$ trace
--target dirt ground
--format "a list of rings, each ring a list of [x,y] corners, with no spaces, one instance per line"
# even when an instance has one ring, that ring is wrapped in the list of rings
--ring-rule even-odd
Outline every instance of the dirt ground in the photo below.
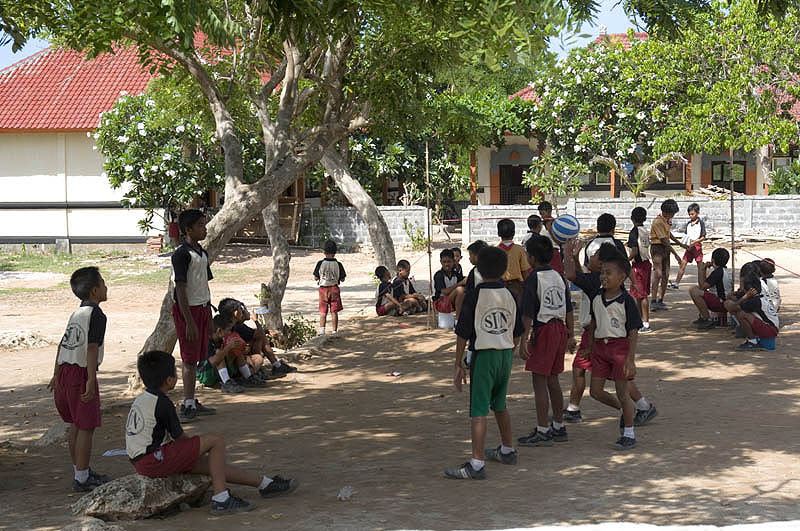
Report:
[[[797,420],[800,415],[800,366],[795,355],[800,345],[800,279],[780,269],[783,326],[776,351],[743,354],[732,350],[738,341],[726,329],[696,333],[688,323],[697,316],[686,293],[696,277],[692,266],[679,292],[669,292],[666,301],[673,310],[652,315],[653,333],[640,338],[637,382],[661,413],[650,425],[637,430],[638,449],[621,455],[610,448],[618,433],[615,414],[586,395],[582,404],[584,423],[568,426],[569,442],[549,448],[521,448],[517,467],[487,463],[487,482],[445,480],[441,469],[463,462],[470,452],[466,394],[456,393],[452,386],[453,331],[429,329],[424,316],[399,319],[374,317],[371,256],[342,254],[349,278],[343,287],[343,334],[312,358],[298,363],[300,373],[233,397],[203,388],[198,397],[220,412],[185,427],[190,435],[210,431],[224,432],[232,463],[300,479],[301,488],[289,497],[262,501],[253,488],[232,487],[235,492],[256,503],[254,512],[215,519],[202,507],[161,520],[124,523],[129,530],[208,528],[222,524],[231,529],[266,527],[285,529],[472,529],[624,521],[658,524],[725,524],[800,519],[800,468]],[[69,507],[78,497],[70,491],[71,468],[65,447],[37,447],[32,444],[58,418],[45,386],[51,373],[55,346],[30,350],[0,351],[0,442],[1,493],[0,526],[12,529],[59,529],[72,520]],[[164,288],[164,281],[132,282],[110,281],[105,359],[99,375],[105,410],[102,427],[95,434],[92,468],[116,477],[134,472],[125,457],[101,457],[104,450],[124,448],[124,421],[131,398],[122,395],[137,351],[154,324]],[[0,291],[0,330],[30,329],[56,342],[76,301],[63,284],[40,291]],[[254,305],[259,283],[268,278],[270,261],[260,249],[234,246],[215,264],[214,299],[232,295]],[[315,319],[316,291],[311,272],[319,254],[295,250],[286,308]],[[509,402],[515,437],[528,432],[535,421],[530,380],[519,359],[512,375]],[[800,273],[800,256],[794,247],[747,246],[749,252],[774,258],[778,264]],[[419,288],[427,284],[427,255],[407,252],[398,255],[411,259]],[[355,491],[350,501],[336,501],[337,491],[348,484]],[[560,378],[565,395],[571,386],[569,371]],[[496,428],[490,424],[489,445],[499,444]],[[98,264],[105,271],[116,266],[111,262]],[[737,264],[751,258],[740,251]],[[171,398],[180,398],[180,383]]]

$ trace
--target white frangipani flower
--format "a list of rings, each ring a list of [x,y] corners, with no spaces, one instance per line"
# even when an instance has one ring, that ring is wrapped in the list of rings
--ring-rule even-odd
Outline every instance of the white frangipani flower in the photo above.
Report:
[[[643,111],[641,111],[636,114],[636,118],[640,120],[644,119],[646,115],[645,114]]]
[[[133,171],[133,167],[130,165],[125,165],[124,167],[125,171],[129,171],[127,172]]]
[[[175,130],[176,130],[177,133],[181,133],[185,132],[185,127],[182,125],[178,125],[180,126],[177,126]]]

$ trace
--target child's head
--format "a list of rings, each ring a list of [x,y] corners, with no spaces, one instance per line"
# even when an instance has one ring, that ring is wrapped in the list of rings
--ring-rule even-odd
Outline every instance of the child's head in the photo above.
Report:
[[[223,298],[218,305],[218,311],[224,318],[232,323],[241,323],[249,320],[250,316],[245,305],[241,302],[232,298]]]
[[[454,258],[453,253],[451,249],[445,249],[440,252],[440,261],[442,268],[446,273],[450,273],[453,269],[454,265]]]
[[[751,270],[747,273],[742,272],[741,279],[741,286],[742,290],[747,291],[753,288],[757,293],[761,294],[761,278],[760,274],[756,273]]]
[[[167,391],[173,389],[177,381],[177,376],[175,366],[175,359],[171,354],[157,350],[153,350],[144,353],[137,359],[137,368],[141,379],[147,389]]]
[[[469,260],[472,265],[476,265],[477,263],[479,251],[489,245],[483,240],[477,240],[471,243],[467,248],[469,256]]]
[[[459,247],[455,247],[450,250],[453,252],[453,257],[455,264],[459,264],[462,257],[461,249]]]
[[[544,220],[548,219],[552,217],[552,208],[553,210],[552,204],[548,201],[542,201],[538,206],[538,210],[540,215]]]
[[[533,236],[526,243],[526,249],[528,256],[529,265],[533,268],[549,264],[553,256],[553,246],[550,238]]]
[[[514,222],[510,219],[501,219],[497,224],[497,234],[503,241],[512,240],[515,234],[515,226]]]
[[[98,303],[107,300],[107,288],[98,268],[94,266],[88,266],[77,270],[70,276],[70,286],[74,294],[81,300],[91,300]]]
[[[772,259],[766,258],[759,262],[759,267],[762,277],[767,278],[773,276],[776,268]]]
[[[327,239],[324,244],[323,250],[326,257],[332,257],[336,255],[337,249],[337,245],[335,241]]]
[[[215,341],[220,341],[226,336],[231,333],[233,323],[230,317],[226,316],[219,312],[212,320],[212,331],[211,338]]]
[[[645,208],[641,207],[637,207],[632,210],[631,214],[631,218],[632,222],[636,225],[642,225],[645,221],[647,217],[647,212]]]
[[[740,280],[740,285],[745,291],[750,288],[745,287],[745,279],[748,277],[753,277],[758,278],[760,289],[760,284],[761,274],[760,269],[758,265],[759,261],[752,261],[747,263],[746,263],[741,267],[739,276]]]
[[[542,219],[539,215],[533,214],[528,217],[527,222],[528,227],[530,232],[539,233],[541,229],[542,225]]]
[[[712,253],[712,262],[715,267],[725,267],[729,261],[730,255],[727,249],[723,248],[716,248]]]
[[[667,219],[671,219],[679,210],[677,202],[673,199],[668,199],[663,201],[660,207],[662,216]]]
[[[490,281],[495,280],[499,280],[505,272],[508,264],[508,260],[507,253],[498,247],[487,246],[480,250],[478,254],[477,267],[478,271],[484,280]]]
[[[606,290],[614,291],[622,287],[625,281],[631,273],[631,266],[628,260],[616,251],[616,256],[612,256],[609,260],[602,261],[600,273],[600,279],[603,286]]]
[[[378,266],[375,271],[375,275],[378,280],[383,281],[387,281],[391,279],[391,274],[389,270],[384,266]]]
[[[687,210],[690,220],[695,221],[698,217],[700,212],[700,208],[698,203],[693,203],[688,206]]]
[[[178,224],[182,233],[196,242],[204,240],[207,234],[206,223],[206,217],[200,210],[194,209],[190,209],[181,212],[178,218]]]
[[[613,260],[621,256],[617,248],[611,242],[606,242],[601,245],[593,255],[589,257],[589,263],[588,267],[591,272],[600,272],[604,262]]]
[[[596,225],[596,229],[598,234],[611,234],[614,232],[616,224],[616,219],[611,213],[605,213],[600,215],[597,219]]]
[[[405,279],[409,278],[410,272],[410,263],[404,259],[397,262],[397,274],[398,278]]]

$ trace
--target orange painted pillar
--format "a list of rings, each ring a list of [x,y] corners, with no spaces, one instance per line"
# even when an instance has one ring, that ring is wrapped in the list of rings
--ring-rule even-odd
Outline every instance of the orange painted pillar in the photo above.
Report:
[[[615,198],[613,197],[617,197],[617,187],[615,170],[611,169],[610,172],[610,197]]]
[[[691,161],[691,155],[689,154],[688,156],[684,155],[687,160],[686,164],[684,166],[684,171],[685,189],[686,195],[690,195],[692,191]]]
[[[472,150],[470,154],[470,205],[477,205],[477,162],[476,151]]]
[[[745,168],[745,193],[748,195],[756,195],[756,180],[757,182],[756,173],[756,169]]]
[[[490,178],[490,204],[500,204],[500,175],[499,171],[491,173]]]

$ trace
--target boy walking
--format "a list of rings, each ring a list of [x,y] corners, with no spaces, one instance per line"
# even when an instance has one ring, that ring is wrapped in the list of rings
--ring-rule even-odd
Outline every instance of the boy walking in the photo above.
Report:
[[[521,350],[520,357],[526,361],[525,369],[531,372],[537,419],[537,426],[529,435],[518,439],[520,446],[551,446],[553,441],[567,442],[567,434],[563,417],[563,397],[558,375],[564,371],[564,358],[566,350],[572,351],[575,346],[573,330],[573,311],[570,292],[561,274],[548,265],[553,257],[553,246],[549,239],[542,237],[533,237],[528,242],[526,248],[532,272],[526,280],[522,306],[524,337],[528,342]],[[553,423],[548,422],[548,411],[552,402]]]
[[[343,309],[341,299],[339,284],[345,280],[346,274],[343,266],[335,257],[337,250],[337,244],[332,240],[327,240],[324,245],[324,259],[317,263],[313,274],[319,285],[319,311],[320,315],[318,335],[325,335],[327,315],[331,313],[332,332],[336,333],[338,329],[338,313]]]
[[[513,447],[510,415],[507,410],[506,395],[512,365],[513,353],[522,334],[522,325],[516,302],[511,292],[501,283],[501,277],[507,266],[508,255],[496,247],[486,247],[479,252],[477,268],[484,281],[465,295],[459,320],[456,326],[457,339],[454,378],[454,384],[459,393],[466,382],[464,355],[468,342],[473,355],[469,368],[470,374],[470,406],[472,449],[472,458],[460,466],[443,471],[446,477],[454,479],[485,479],[485,459],[495,460],[505,464],[514,465],[517,461],[517,453]],[[485,449],[488,413],[490,409],[494,411],[501,437],[501,445],[495,448]]]
[[[58,347],[53,376],[47,387],[54,395],[56,408],[63,421],[70,424],[68,440],[74,475],[72,487],[75,492],[87,492],[109,481],[108,477],[94,472],[89,466],[94,429],[101,426],[99,389],[96,375],[104,354],[104,337],[107,319],[98,305],[107,300],[107,287],[97,267],[85,267],[75,271],[70,277],[70,286],[73,292],[81,301],[80,307],[71,315],[64,335]]]
[[[216,410],[201,405],[195,397],[195,392],[197,365],[207,357],[207,348],[210,335],[212,314],[210,304],[210,291],[208,283],[213,277],[209,265],[208,255],[199,242],[205,239],[207,232],[205,215],[199,210],[191,209],[181,212],[178,219],[180,229],[185,236],[185,240],[175,251],[171,259],[172,267],[171,285],[173,302],[172,313],[180,348],[182,363],[182,376],[184,400],[180,408],[180,417],[183,422],[191,422],[199,415],[215,414]]]
[[[698,277],[703,259],[702,243],[706,237],[706,230],[704,221],[699,217],[700,209],[698,203],[693,203],[688,206],[687,211],[690,219],[685,228],[686,235],[682,243],[686,245],[686,249],[680,263],[680,268],[677,276],[675,282],[669,284],[667,288],[674,289],[679,289],[679,285],[689,262],[696,261],[698,269]]]
[[[666,291],[668,280],[670,264],[670,252],[680,262],[680,258],[671,245],[671,240],[685,247],[680,241],[671,234],[671,220],[678,211],[678,206],[676,200],[668,199],[661,203],[661,213],[652,221],[650,232],[650,252],[652,259],[653,274],[652,279],[652,289],[654,294],[650,309],[654,311],[669,309],[663,301]]]
[[[502,275],[502,279],[515,298],[519,305],[524,288],[524,281],[530,269],[525,251],[521,246],[514,243],[515,225],[511,219],[501,219],[497,225],[497,231],[501,241],[498,246],[501,249],[506,252],[508,260],[507,269]]]
[[[650,294],[652,265],[650,261],[650,247],[649,232],[643,227],[648,212],[642,207],[635,207],[631,214],[631,219],[634,225],[629,234],[627,245],[630,250],[629,258],[632,265],[632,273],[634,280],[631,285],[630,295],[635,299],[642,318],[643,325],[639,332],[646,333],[651,331],[649,320],[649,305],[648,298]]]
[[[186,435],[175,412],[174,405],[166,394],[175,387],[177,380],[174,358],[170,354],[160,351],[149,351],[140,356],[137,362],[137,368],[146,390],[134,400],[126,422],[126,451],[137,473],[149,477],[165,477],[173,474],[188,473],[211,475],[213,494],[211,501],[211,514],[222,515],[248,511],[253,508],[250,503],[232,494],[226,487],[226,482],[257,487],[262,497],[270,497],[291,492],[297,488],[298,482],[292,479],[284,479],[279,476],[269,477],[226,464],[225,440],[219,434],[206,434],[190,437]]]

